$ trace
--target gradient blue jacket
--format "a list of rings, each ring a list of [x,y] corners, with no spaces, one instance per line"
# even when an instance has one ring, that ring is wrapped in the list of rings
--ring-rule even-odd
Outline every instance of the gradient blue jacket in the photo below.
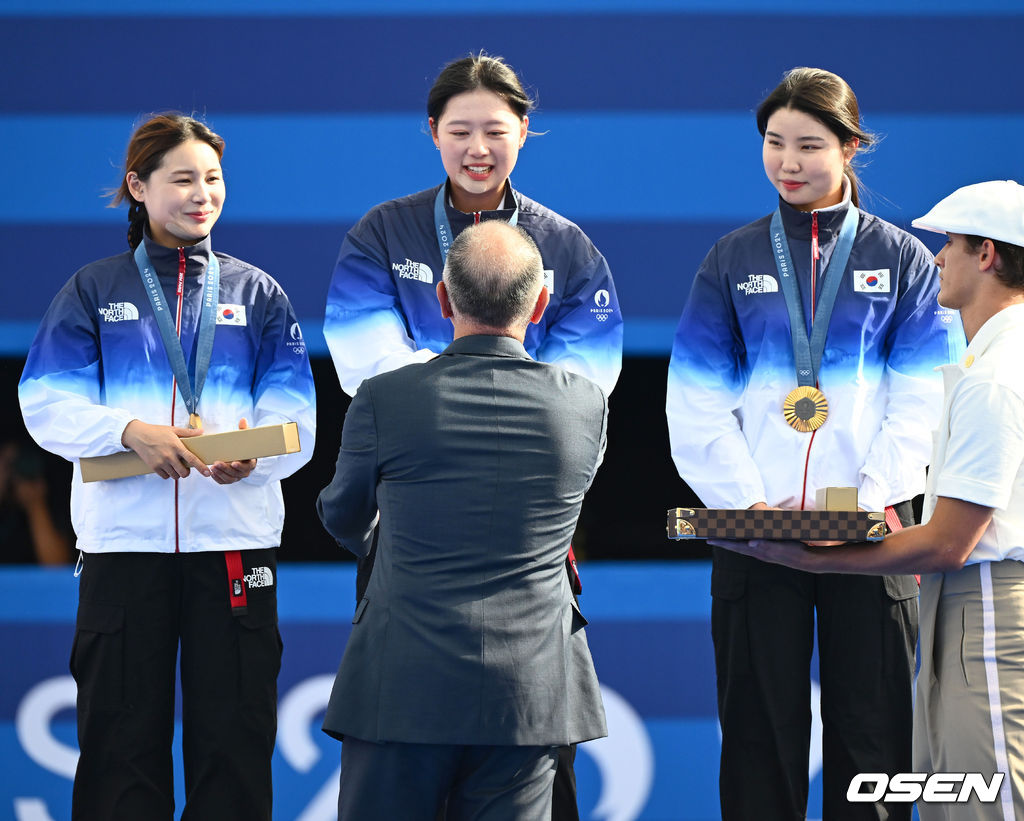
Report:
[[[797,384],[788,312],[778,278],[767,216],[724,236],[708,253],[697,274],[677,328],[669,369],[667,409],[672,455],[681,476],[709,508],[746,508],[759,501],[786,509],[813,508],[816,489],[833,486],[858,487],[861,507],[873,511],[922,493],[933,431],[941,411],[942,383],[936,367],[955,360],[965,344],[959,315],[937,305],[938,275],[930,251],[914,236],[861,210],[857,235],[836,299],[819,372],[819,385],[829,404],[829,419],[812,435],[791,429],[782,415],[783,400]],[[779,203],[800,290],[805,321],[810,319],[811,233],[813,215]],[[829,262],[850,201],[817,212],[821,253],[818,276]]]
[[[444,350],[453,339],[452,323],[441,315],[435,289],[442,276],[443,265],[434,222],[434,202],[440,186],[375,206],[346,234],[330,284],[323,330],[344,392],[353,395],[363,379],[415,362],[424,362]],[[542,257],[551,301],[540,323],[529,327],[524,345],[533,359],[560,365],[597,383],[608,395],[614,386],[621,368],[622,319],[609,265],[583,232],[573,223],[516,191],[510,192],[519,208],[518,223],[535,240]],[[447,216],[455,236],[476,219],[510,219],[513,208],[466,215],[447,205]]]
[[[124,452],[120,435],[133,418],[152,424],[188,426],[188,414],[174,380],[150,304],[131,251],[86,265],[71,278],[53,300],[32,343],[18,392],[27,429],[41,446],[75,463],[72,490],[72,518],[81,551],[189,552],[277,547],[285,514],[279,481],[301,467],[313,453],[315,427],[315,394],[307,353],[291,304],[271,276],[235,258],[217,253],[222,273],[211,364],[198,408],[206,433],[233,430],[244,417],[250,427],[294,421],[299,425],[301,452],[260,460],[249,478],[224,486],[195,472],[175,483],[152,475],[83,484],[77,462],[82,457]],[[175,306],[180,250],[187,264],[180,324],[184,352],[193,351],[204,277],[211,250],[210,237],[192,247],[167,249],[145,240],[169,305]]]

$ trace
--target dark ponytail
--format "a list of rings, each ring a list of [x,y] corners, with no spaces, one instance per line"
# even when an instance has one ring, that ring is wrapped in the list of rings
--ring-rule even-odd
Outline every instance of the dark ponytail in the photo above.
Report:
[[[867,148],[876,141],[875,136],[861,127],[857,99],[851,87],[839,76],[823,69],[800,67],[787,71],[780,84],[759,104],[756,116],[758,131],[764,137],[769,119],[778,109],[789,108],[805,113],[821,122],[838,138],[841,145],[845,146],[855,139],[859,141],[858,153]],[[851,184],[851,199],[854,206],[859,206],[859,179],[851,161],[843,170]]]
[[[148,213],[144,204],[133,199],[129,206],[128,213],[128,218],[129,224],[127,234],[128,243],[130,248],[134,250],[142,241],[144,236],[145,227],[148,222]]]

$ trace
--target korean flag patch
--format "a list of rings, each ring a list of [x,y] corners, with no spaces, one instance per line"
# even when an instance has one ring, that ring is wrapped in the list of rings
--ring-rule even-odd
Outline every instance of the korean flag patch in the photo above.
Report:
[[[865,270],[853,270],[854,282],[854,291],[865,293],[890,293],[890,269]]]
[[[227,304],[220,303],[217,308],[216,325],[223,325],[246,326],[246,318],[245,305]]]

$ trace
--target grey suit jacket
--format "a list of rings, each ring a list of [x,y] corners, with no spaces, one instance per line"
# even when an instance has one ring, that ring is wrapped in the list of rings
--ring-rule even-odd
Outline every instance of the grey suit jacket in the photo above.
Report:
[[[509,337],[471,336],[457,339],[437,358],[365,380],[347,412],[335,477],[317,501],[324,526],[347,548],[362,556],[379,509],[380,529],[375,567],[365,597],[360,601],[324,720],[323,730],[336,737],[348,734],[370,741],[481,745],[563,745],[606,735],[604,711],[581,616],[571,594],[564,563],[583,499],[603,456],[607,409],[604,393],[589,380],[529,358],[521,344]]]

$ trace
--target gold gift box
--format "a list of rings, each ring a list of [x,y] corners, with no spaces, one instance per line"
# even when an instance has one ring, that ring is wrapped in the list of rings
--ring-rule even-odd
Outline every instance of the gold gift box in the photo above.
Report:
[[[287,423],[187,437],[180,440],[185,447],[208,465],[218,461],[239,461],[298,452],[300,448],[299,434],[296,422]],[[122,478],[151,473],[150,469],[133,450],[107,455],[79,459],[83,482],[89,482]]]

